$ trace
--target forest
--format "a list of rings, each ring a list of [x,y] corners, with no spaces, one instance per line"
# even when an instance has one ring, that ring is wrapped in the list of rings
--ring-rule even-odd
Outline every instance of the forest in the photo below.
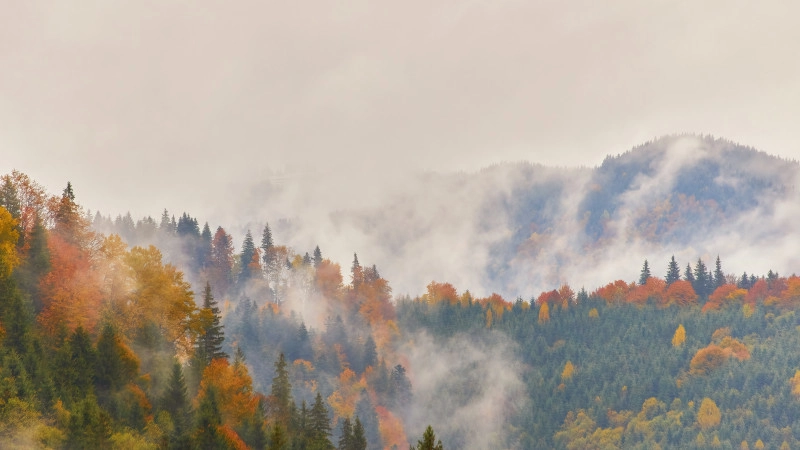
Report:
[[[397,296],[375,265],[360,262],[356,253],[345,268],[325,257],[320,247],[297,250],[275,241],[269,225],[246,236],[238,247],[223,226],[212,227],[185,212],[177,217],[165,210],[159,218],[105,217],[81,207],[71,184],[54,196],[27,175],[16,171],[3,176],[0,185],[0,443],[3,448],[253,449],[620,448],[795,448],[800,446],[800,325],[800,277],[777,274],[726,274],[721,256],[712,262],[670,260],[665,275],[651,273],[649,262],[630,269],[634,281],[615,280],[603,286],[574,289],[567,283],[527,298],[479,297],[443,281],[432,281],[419,296]]]

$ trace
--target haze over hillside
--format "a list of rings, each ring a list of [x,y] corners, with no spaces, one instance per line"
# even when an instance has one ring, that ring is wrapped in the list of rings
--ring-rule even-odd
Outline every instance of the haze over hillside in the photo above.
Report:
[[[214,215],[235,224],[234,235],[262,228],[265,220],[274,226],[276,235],[299,251],[319,245],[337,260],[348,261],[354,251],[375,262],[392,281],[396,294],[419,294],[432,279],[450,281],[485,295],[495,291],[509,298],[533,295],[566,282],[591,289],[612,278],[630,280],[637,276],[629,270],[648,258],[656,275],[666,271],[666,263],[673,254],[683,263],[722,255],[731,274],[747,270],[791,272],[800,262],[793,249],[798,240],[793,225],[800,217],[797,187],[798,164],[739,144],[707,136],[675,135],[656,139],[619,154],[608,156],[598,168],[547,167],[530,162],[501,163],[473,173],[433,171],[352,189],[340,187],[323,173],[237,185]]]

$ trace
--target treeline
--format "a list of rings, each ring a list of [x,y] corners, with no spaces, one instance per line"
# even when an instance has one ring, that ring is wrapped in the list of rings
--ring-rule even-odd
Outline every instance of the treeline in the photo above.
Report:
[[[97,233],[102,216],[91,217],[79,207],[70,183],[60,196],[52,196],[24,174],[14,172],[3,177],[0,189],[0,445],[4,448],[186,448],[352,449],[405,448],[408,444],[402,417],[411,400],[411,383],[396,353],[397,330],[390,286],[374,266],[362,268],[355,256],[349,284],[344,284],[339,265],[323,258],[319,248],[302,256],[272,242],[269,226],[263,230],[261,244],[257,248],[249,232],[240,253],[234,253],[232,238],[219,226],[213,236],[207,223],[200,231],[197,220],[185,213],[176,221],[166,215],[158,226],[150,218],[138,222],[126,238],[143,245],[131,245],[118,235]],[[309,328],[291,306],[303,303],[328,319],[320,330]],[[172,265],[159,250],[165,248]]]
[[[643,265],[638,282],[615,281],[590,292],[580,289],[577,293],[567,285],[528,300],[477,302],[448,283],[430,283],[426,295],[398,302],[398,321],[406,333],[423,331],[443,340],[467,333],[473,341],[495,342],[498,335],[506,335],[514,342],[513,353],[525,385],[526,407],[507,414],[498,447],[511,448],[793,448],[800,445],[800,428],[796,423],[800,413],[800,320],[795,313],[800,307],[800,276],[782,277],[771,271],[765,276],[724,275],[719,257],[712,271],[700,260],[681,274],[673,257],[665,280],[651,275],[648,263]],[[457,442],[458,437],[444,433],[446,442]],[[464,380],[452,379],[455,386]]]

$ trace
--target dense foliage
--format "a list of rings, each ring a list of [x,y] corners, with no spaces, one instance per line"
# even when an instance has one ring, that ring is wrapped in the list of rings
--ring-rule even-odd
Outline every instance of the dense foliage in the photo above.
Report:
[[[4,176],[0,188],[0,446],[7,448],[239,448],[273,449],[488,448],[719,448],[800,446],[800,352],[800,318],[800,276],[724,274],[720,257],[710,266],[699,258],[682,270],[673,257],[664,280],[651,272],[649,262],[631,270],[638,282],[614,281],[591,292],[563,287],[511,303],[496,294],[480,299],[447,283],[431,282],[423,296],[393,299],[389,282],[354,255],[346,282],[339,264],[323,257],[319,247],[300,253],[275,241],[268,224],[257,239],[248,231],[239,253],[224,227],[214,229],[185,213],[177,220],[165,210],[160,220],[93,217],[81,210],[70,183],[60,196],[52,196],[21,172]]]

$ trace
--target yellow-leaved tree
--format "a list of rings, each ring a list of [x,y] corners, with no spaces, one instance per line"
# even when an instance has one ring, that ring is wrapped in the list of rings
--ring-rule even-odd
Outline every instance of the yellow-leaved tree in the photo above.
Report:
[[[672,339],[672,343],[673,347],[679,347],[683,345],[685,341],[686,337],[686,333],[685,328],[680,323],[676,330]]]
[[[702,401],[698,411],[696,420],[701,429],[706,430],[718,426],[721,420],[721,413],[715,402],[706,396]]]
[[[538,317],[538,322],[541,323],[545,323],[549,321],[550,320],[549,307],[547,303],[543,302],[540,307]]]
[[[19,259],[17,255],[15,246],[19,237],[19,233],[17,227],[18,223],[4,207],[0,207],[0,278],[6,278],[10,276],[13,270],[19,263]]]

